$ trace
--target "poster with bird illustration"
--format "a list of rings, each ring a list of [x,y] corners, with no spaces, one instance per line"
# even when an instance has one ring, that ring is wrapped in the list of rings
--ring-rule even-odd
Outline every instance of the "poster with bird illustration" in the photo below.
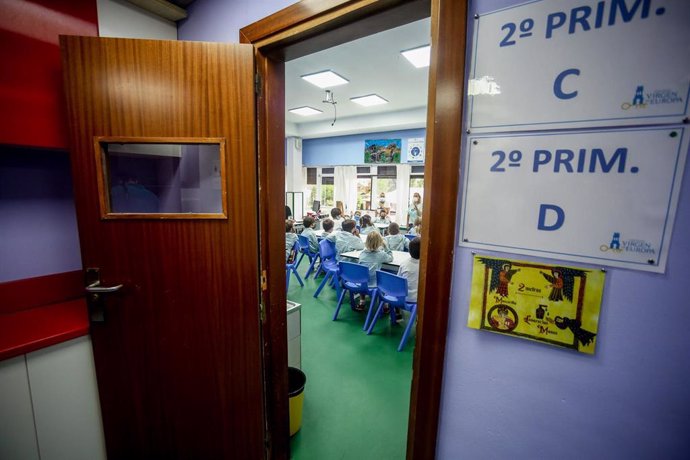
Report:
[[[474,255],[468,327],[529,339],[576,350],[584,353],[593,354],[597,343],[598,323],[606,274],[600,270],[580,268]]]

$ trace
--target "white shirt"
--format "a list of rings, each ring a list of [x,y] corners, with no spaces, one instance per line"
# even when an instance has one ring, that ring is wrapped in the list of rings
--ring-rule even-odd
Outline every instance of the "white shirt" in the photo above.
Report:
[[[406,299],[407,302],[417,302],[418,281],[419,273],[419,259],[410,258],[400,264],[398,275],[407,279],[408,287],[408,295]]]

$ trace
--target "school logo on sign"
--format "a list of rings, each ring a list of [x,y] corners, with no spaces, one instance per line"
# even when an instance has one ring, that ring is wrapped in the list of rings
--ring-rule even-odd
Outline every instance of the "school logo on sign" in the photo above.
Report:
[[[651,256],[655,256],[656,252],[652,244],[646,241],[637,239],[621,240],[621,232],[613,232],[610,244],[604,244],[599,247],[602,252],[610,251],[614,253],[629,252],[642,253]]]
[[[628,110],[632,108],[643,109],[651,105],[672,104],[683,103],[683,98],[677,91],[669,89],[659,89],[649,92],[645,92],[643,85],[638,85],[631,102],[625,102],[620,106],[624,110]]]

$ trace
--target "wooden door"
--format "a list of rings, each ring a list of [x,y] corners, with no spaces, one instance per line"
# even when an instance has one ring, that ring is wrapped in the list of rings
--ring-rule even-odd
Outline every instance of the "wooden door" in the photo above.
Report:
[[[259,307],[258,216],[253,50],[250,45],[79,37],[60,37],[70,134],[74,187],[84,268],[99,268],[101,286],[124,285],[118,292],[100,295],[93,305],[103,309],[105,321],[92,323],[91,329],[108,458],[262,458],[264,454],[264,418]],[[140,152],[135,150],[149,144],[166,144],[174,153]],[[202,163],[201,151],[211,146],[213,162]],[[190,157],[196,166],[180,170]]]

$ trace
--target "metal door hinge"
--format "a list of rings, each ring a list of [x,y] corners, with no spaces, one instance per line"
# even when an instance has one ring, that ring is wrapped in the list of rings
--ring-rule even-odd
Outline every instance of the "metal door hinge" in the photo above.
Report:
[[[262,291],[266,291],[268,289],[267,282],[267,274],[266,270],[262,270],[261,275],[261,289]]]
[[[265,307],[263,303],[261,303],[259,304],[260,316],[260,320],[262,324],[265,323],[266,319]]]
[[[257,73],[255,75],[255,93],[259,96],[263,95],[262,94],[263,83],[263,79],[261,75]]]

